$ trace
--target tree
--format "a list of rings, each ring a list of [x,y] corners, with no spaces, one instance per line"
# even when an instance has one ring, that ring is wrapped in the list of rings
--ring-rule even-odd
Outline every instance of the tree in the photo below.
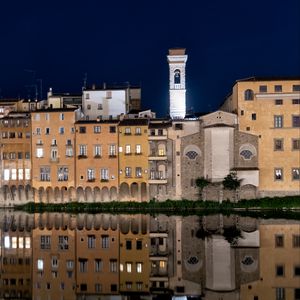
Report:
[[[235,199],[236,201],[237,191],[239,188],[242,180],[240,179],[238,179],[236,172],[230,172],[224,179],[222,183],[224,188],[230,190],[234,190],[235,192]]]
[[[204,177],[200,177],[196,179],[196,184],[199,189],[199,196],[200,200],[204,200],[202,199],[203,193],[203,189],[211,183],[206,179]]]

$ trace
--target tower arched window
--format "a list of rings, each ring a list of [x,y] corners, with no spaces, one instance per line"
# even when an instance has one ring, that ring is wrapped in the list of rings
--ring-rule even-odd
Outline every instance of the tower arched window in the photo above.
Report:
[[[253,90],[249,89],[246,89],[248,90],[245,90],[244,95],[244,100],[249,100],[247,101],[252,100],[253,100],[254,96]]]
[[[181,82],[181,76],[179,68],[178,70],[177,68],[174,72],[174,84],[180,84]]]

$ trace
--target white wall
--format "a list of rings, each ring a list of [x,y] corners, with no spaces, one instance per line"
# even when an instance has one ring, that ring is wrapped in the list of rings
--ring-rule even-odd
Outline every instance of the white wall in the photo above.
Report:
[[[83,112],[90,120],[95,119],[99,116],[111,116],[115,117],[121,114],[125,114],[127,111],[126,94],[126,90],[84,90],[83,93]],[[102,110],[98,110],[98,104],[102,104]],[[111,98],[107,98],[107,93],[111,93]],[[89,104],[92,107],[89,109],[87,109]]]

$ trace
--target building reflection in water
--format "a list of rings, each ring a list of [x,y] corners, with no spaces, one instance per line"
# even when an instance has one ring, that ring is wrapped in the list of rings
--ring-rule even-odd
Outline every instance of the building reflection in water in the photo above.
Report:
[[[128,299],[177,298],[183,300],[187,297],[215,300],[249,299],[253,300],[266,299],[300,299],[300,222],[283,220],[261,220],[233,215],[229,216],[216,215],[200,217],[192,216],[187,217],[158,215],[154,217],[149,215],[138,215],[80,214],[76,215],[53,213],[35,214],[7,211],[0,211],[1,257],[0,298],[39,299]]]

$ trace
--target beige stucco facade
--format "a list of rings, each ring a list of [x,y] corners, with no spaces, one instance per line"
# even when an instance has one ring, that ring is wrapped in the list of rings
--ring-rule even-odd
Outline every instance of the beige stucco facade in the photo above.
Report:
[[[257,135],[259,139],[259,167],[260,171],[259,186],[261,196],[268,195],[274,195],[299,194],[300,190],[300,126],[300,79],[268,79],[251,78],[243,80],[237,81],[233,87],[232,94],[229,96],[221,107],[221,109],[238,114],[239,131],[245,132]]]

